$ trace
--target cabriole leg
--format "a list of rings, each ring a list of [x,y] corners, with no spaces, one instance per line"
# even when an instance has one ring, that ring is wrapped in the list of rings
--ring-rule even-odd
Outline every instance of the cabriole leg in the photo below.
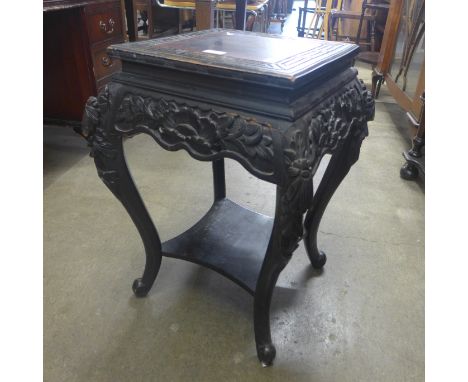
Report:
[[[269,246],[263,265],[261,273],[258,280],[254,300],[254,326],[257,354],[259,359],[263,366],[271,366],[276,355],[276,350],[272,342],[270,327],[270,307],[272,295],[279,275],[287,262],[278,261],[273,254],[275,250]]]
[[[146,262],[144,271],[142,277],[135,280],[132,287],[133,291],[137,297],[142,297],[146,296],[153,284],[160,268],[162,256],[161,243],[156,229],[138,192],[127,166],[123,152],[122,139],[120,138],[115,147],[114,155],[108,156],[101,154],[95,156],[95,161],[99,176],[116,197],[117,197],[126,209],[136,226],[143,241],[146,254]]]
[[[362,138],[358,136],[356,137],[351,137],[350,141],[345,143],[342,149],[333,155],[312,201],[312,205],[307,212],[304,222],[304,242],[308,256],[314,268],[319,269],[323,267],[326,261],[326,255],[318,249],[317,242],[317,235],[320,222],[324,212],[332,196],[352,166],[358,159]]]
[[[114,127],[112,108],[116,107],[115,97],[117,99],[118,87],[106,87],[97,98],[91,96],[86,105],[82,128],[80,133],[88,140],[95,163],[99,177],[124,206],[132,219],[138,230],[143,242],[146,254],[146,262],[143,276],[135,280],[133,284],[133,290],[136,296],[141,297],[145,296],[151,288],[158,273],[161,264],[162,254],[160,238],[135,185],[127,166],[123,150],[123,134]]]
[[[298,183],[293,182],[277,188],[275,219],[270,240],[260,274],[257,282],[254,299],[254,325],[257,354],[263,366],[268,366],[272,364],[275,357],[276,351],[271,339],[270,322],[270,306],[272,296],[278,277],[289,261],[302,236],[302,222],[303,212],[301,204],[301,196],[307,193],[308,188],[304,186],[295,187]],[[311,177],[306,183],[311,186],[312,182]]]

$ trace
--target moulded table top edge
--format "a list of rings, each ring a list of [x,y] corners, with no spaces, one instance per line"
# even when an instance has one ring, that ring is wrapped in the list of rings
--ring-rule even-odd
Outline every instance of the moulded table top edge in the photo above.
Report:
[[[114,44],[107,49],[111,55],[126,61],[202,74],[209,74],[234,79],[241,81],[249,81],[254,77],[258,82],[263,77],[266,82],[277,82],[294,87],[301,80],[306,80],[310,77],[315,77],[322,68],[326,71],[331,63],[345,62],[355,57],[359,51],[359,46],[352,44],[282,36],[232,30],[214,29],[132,43]]]

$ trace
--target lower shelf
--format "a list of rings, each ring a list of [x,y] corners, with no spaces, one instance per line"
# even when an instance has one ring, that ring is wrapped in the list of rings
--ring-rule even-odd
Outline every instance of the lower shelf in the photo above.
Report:
[[[246,209],[227,199],[223,199],[214,203],[212,207],[202,219],[191,228],[180,235],[162,244],[163,255],[193,262],[212,269],[232,280],[252,294],[254,294],[257,280],[265,256],[273,225],[273,218]]]

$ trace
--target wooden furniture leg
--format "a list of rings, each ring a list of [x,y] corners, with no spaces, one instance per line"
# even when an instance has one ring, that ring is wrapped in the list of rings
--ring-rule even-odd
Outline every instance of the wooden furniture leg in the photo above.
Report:
[[[302,8],[299,7],[299,15],[297,28],[298,32],[298,37],[304,37],[307,12],[308,6],[308,0],[304,0],[304,7]]]
[[[323,267],[326,262],[326,257],[325,253],[319,250],[317,244],[317,235],[320,222],[324,212],[331,198],[338,187],[349,171],[351,167],[358,159],[362,141],[367,135],[367,128],[366,130],[348,138],[348,142],[345,143],[342,150],[332,155],[331,159],[319,186],[316,193],[313,198],[312,204],[307,213],[304,222],[304,243],[309,258],[314,268],[319,269]]]
[[[367,4],[367,0],[363,0],[361,12],[361,16],[359,20],[358,31],[357,30],[356,42],[354,42],[358,45],[359,45],[361,37],[362,25],[364,20],[364,16],[366,9]]]
[[[124,206],[136,226],[144,244],[146,256],[146,262],[143,276],[135,280],[132,287],[134,294],[138,297],[146,296],[153,284],[160,268],[162,256],[161,242],[157,231],[136,187],[126,164],[122,142],[122,136],[113,129],[113,122],[108,118],[102,118],[103,114],[111,108],[110,97],[112,90],[107,89],[96,98],[91,96],[85,107],[85,114],[82,125],[87,127],[83,129],[84,136],[89,136],[89,132],[93,130],[93,137],[91,141],[91,156],[93,156],[99,177],[109,189]],[[97,114],[96,110],[101,110]]]
[[[196,19],[197,31],[201,30],[210,29],[214,27],[214,6],[212,0],[196,0],[195,4],[196,6]],[[179,23],[179,29],[180,27],[180,21]],[[179,16],[180,18],[180,11]]]
[[[236,0],[235,21],[235,29],[240,30],[245,30],[246,18],[246,14],[247,0]]]
[[[377,99],[379,95],[382,83],[384,82],[384,75],[377,71],[376,67],[373,68],[372,77],[372,87],[371,91],[373,96]]]
[[[134,4],[133,0],[124,0],[125,2],[125,11],[127,23],[127,29],[128,37],[130,42],[136,41],[137,34],[136,30],[135,19],[135,15]]]
[[[226,192],[225,175],[224,158],[212,161],[213,178],[214,194],[214,201],[217,201],[226,198]]]
[[[422,149],[423,149],[425,142],[425,92],[420,98],[423,102],[418,120],[415,119],[411,113],[407,113],[407,116],[412,127],[416,129],[416,133],[412,140],[412,145],[411,149],[403,153],[403,155],[406,161],[400,170],[400,177],[406,180],[415,180],[420,174],[423,178],[425,175],[424,162]]]
[[[311,171],[306,178],[298,174],[293,175],[282,185],[277,185],[276,198],[276,209],[273,227],[265,257],[257,282],[254,297],[254,325],[257,354],[263,366],[270,366],[275,357],[276,351],[271,339],[270,326],[270,308],[272,295],[279,275],[288,263],[302,236],[303,230],[302,223],[303,215],[311,201],[313,192],[313,177]],[[296,138],[303,134],[299,132]]]
[[[257,282],[254,298],[254,326],[257,355],[263,366],[267,366],[271,365],[276,355],[276,350],[271,338],[270,321],[270,310],[271,300],[278,277],[290,259],[290,255],[282,251],[280,239],[281,233],[281,216],[284,211],[281,211],[280,202],[281,196],[283,192],[281,188],[277,186],[276,208],[275,219],[270,240],[262,267]]]

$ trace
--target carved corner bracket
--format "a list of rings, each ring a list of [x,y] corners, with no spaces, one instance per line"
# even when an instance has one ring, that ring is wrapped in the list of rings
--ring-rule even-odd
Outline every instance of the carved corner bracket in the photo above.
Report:
[[[119,175],[116,160],[118,156],[122,154],[119,148],[120,142],[118,134],[111,128],[109,122],[113,100],[110,87],[106,86],[97,97],[90,97],[86,103],[82,123],[80,134],[88,141],[88,144],[91,148],[90,156],[94,158],[99,176],[108,187],[119,197],[118,182]]]
[[[283,136],[283,160],[285,168],[283,179],[281,184],[282,190],[279,203],[280,209],[281,244],[283,255],[290,257],[296,248],[303,235],[303,215],[311,206],[313,199],[313,177],[324,154],[334,154],[340,151],[346,141],[352,140],[358,143],[358,149],[362,141],[368,134],[367,122],[374,118],[374,101],[371,92],[367,90],[363,82],[356,79],[342,91],[338,94],[329,98],[320,104],[311,114],[292,125]],[[349,167],[357,158],[349,158]]]

